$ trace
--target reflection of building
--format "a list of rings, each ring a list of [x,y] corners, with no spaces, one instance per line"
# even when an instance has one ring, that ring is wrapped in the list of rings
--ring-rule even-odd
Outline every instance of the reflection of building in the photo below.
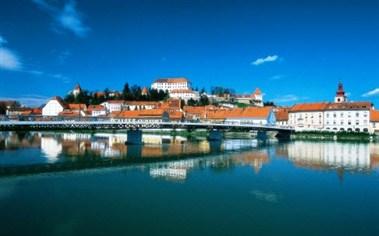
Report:
[[[371,168],[370,151],[370,147],[368,144],[358,143],[348,143],[350,144],[333,142],[326,143],[322,142],[308,142],[296,141],[288,145],[288,158],[297,165],[315,168],[330,168],[340,167],[357,170],[366,169]]]
[[[54,137],[41,137],[41,149],[42,151],[45,155],[48,160],[52,162],[56,161],[59,158],[57,158],[62,152],[62,144]]]

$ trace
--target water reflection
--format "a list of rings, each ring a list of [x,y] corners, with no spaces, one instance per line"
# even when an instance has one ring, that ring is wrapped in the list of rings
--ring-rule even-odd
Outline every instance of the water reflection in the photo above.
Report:
[[[22,166],[22,172],[56,171],[70,169],[98,167],[103,165],[108,166],[132,163],[146,163],[149,168],[148,172],[152,178],[176,181],[184,181],[192,170],[198,168],[210,168],[214,170],[230,169],[234,166],[250,166],[255,173],[259,174],[262,168],[269,163],[272,158],[285,158],[296,166],[311,169],[336,169],[340,175],[344,171],[369,171],[378,166],[379,160],[379,145],[374,143],[349,143],[327,142],[315,142],[297,141],[284,144],[260,144],[256,140],[246,139],[228,139],[217,142],[209,142],[203,138],[196,139],[178,136],[143,134],[144,145],[124,145],[128,138],[125,133],[73,133],[31,132],[20,133],[12,132],[1,132],[0,137],[0,173],[5,174],[10,173],[7,168],[13,168],[11,173],[17,173]],[[204,155],[210,155],[204,159],[186,159]],[[230,151],[236,151],[225,157],[219,154]],[[39,165],[46,169],[34,168]],[[168,162],[160,162],[163,160],[171,160]]]

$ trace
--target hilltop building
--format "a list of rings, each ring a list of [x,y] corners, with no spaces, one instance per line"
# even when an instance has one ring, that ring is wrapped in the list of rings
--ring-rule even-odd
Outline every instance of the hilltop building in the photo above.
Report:
[[[177,77],[179,78],[165,78],[159,79],[153,82],[151,86],[152,89],[167,91],[168,91],[170,98],[174,98],[181,99],[187,101],[191,99],[195,100],[199,100],[200,96],[198,92],[192,90],[190,81],[186,78],[182,77]]]
[[[259,107],[263,107],[264,106],[263,101],[263,95],[260,89],[258,88],[256,88],[254,92],[252,94],[248,95],[235,95],[232,99],[233,102],[245,104]]]
[[[152,83],[151,88],[154,89],[158,90],[162,90],[170,92],[174,90],[187,90],[191,89],[191,86],[189,80],[183,77],[179,77],[177,78],[164,78],[158,79]]]
[[[77,97],[80,93],[81,95],[82,90],[79,84],[77,84],[71,92],[71,94],[75,97]]]

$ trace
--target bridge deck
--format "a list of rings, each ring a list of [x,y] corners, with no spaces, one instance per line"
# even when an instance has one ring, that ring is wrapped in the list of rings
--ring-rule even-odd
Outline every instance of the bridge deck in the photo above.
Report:
[[[215,123],[207,122],[203,123],[189,122],[149,122],[137,121],[133,122],[111,121],[0,121],[0,130],[17,129],[44,129],[48,128],[55,129],[53,128],[62,129],[126,129],[153,129],[162,128],[185,129],[211,129],[228,130],[232,129],[247,130],[275,131],[292,132],[293,128],[268,125],[247,124],[229,123]]]

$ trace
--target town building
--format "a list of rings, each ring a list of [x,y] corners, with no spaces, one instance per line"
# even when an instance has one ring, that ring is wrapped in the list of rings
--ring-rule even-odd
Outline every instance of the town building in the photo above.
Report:
[[[200,99],[200,96],[198,92],[191,89],[173,89],[175,90],[171,90],[169,93],[170,98],[182,99],[183,100],[187,102],[187,101],[191,99],[196,101]]]
[[[119,112],[115,112],[111,113],[112,120],[116,121],[131,122],[138,122],[142,121],[146,122],[150,122],[152,123],[165,121],[166,122],[170,120],[169,113],[165,111],[162,109],[152,109],[150,110],[126,110]]]
[[[266,125],[275,125],[276,121],[274,112],[272,107],[249,107],[245,108],[237,108],[230,110],[226,112],[225,123],[238,124],[243,124]]]
[[[52,98],[43,106],[42,111],[42,115],[45,116],[58,116],[60,112],[62,112],[66,107],[62,98],[57,96]]]
[[[371,133],[375,133],[379,134],[379,111],[377,110],[371,110],[370,115],[370,119]]]
[[[105,107],[101,105],[89,105],[87,110],[90,116],[94,117],[105,116],[107,115],[107,112]]]
[[[299,131],[345,131],[366,132],[370,132],[370,112],[372,108],[372,104],[369,102],[348,102],[343,87],[342,83],[339,83],[334,101],[333,103],[326,102],[297,104],[290,108],[288,118],[288,124],[296,130]]]
[[[371,102],[338,102],[336,103],[329,103],[326,107],[324,111],[324,121],[325,130],[330,131],[345,131],[368,132],[370,127],[370,118]],[[339,100],[336,98],[337,102]]]
[[[124,109],[125,101],[123,100],[109,100],[99,104],[106,108],[107,113],[119,112],[123,110]]]
[[[191,87],[189,80],[183,77],[179,77],[177,78],[165,78],[159,79],[153,82],[151,86],[152,89],[161,90],[170,92],[173,90],[189,90]]]
[[[158,102],[150,101],[125,101],[124,105],[124,109],[129,110],[147,110],[154,109],[158,107]]]
[[[294,105],[288,112],[288,126],[295,128],[296,131],[308,131],[319,130],[319,131],[324,129],[324,112],[329,103],[324,102],[319,103],[303,103]]]
[[[277,126],[286,127],[290,125],[288,125],[289,113],[289,108],[285,107],[280,107],[282,108],[277,108],[275,112],[276,120],[276,124]]]

